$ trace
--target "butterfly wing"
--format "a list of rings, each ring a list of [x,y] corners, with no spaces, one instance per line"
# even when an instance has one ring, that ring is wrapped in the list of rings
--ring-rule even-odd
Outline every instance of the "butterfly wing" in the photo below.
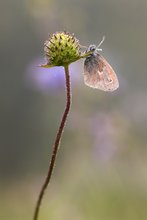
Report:
[[[116,75],[114,71],[110,65],[102,56],[97,53],[96,53],[94,54],[93,54],[89,57],[87,57],[84,63],[84,81],[87,86],[105,91],[112,91],[116,90],[119,86],[119,83]]]

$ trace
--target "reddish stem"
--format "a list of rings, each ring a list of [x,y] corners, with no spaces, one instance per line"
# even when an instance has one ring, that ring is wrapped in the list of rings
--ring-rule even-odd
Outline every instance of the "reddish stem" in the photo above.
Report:
[[[52,154],[49,166],[48,173],[45,180],[38,197],[33,218],[33,220],[38,220],[38,217],[42,200],[46,189],[47,189],[47,187],[50,182],[53,171],[55,164],[56,159],[58,150],[59,148],[60,142],[67,118],[70,109],[71,101],[71,96],[70,79],[69,70],[68,66],[65,66],[64,68],[65,72],[66,86],[66,105],[64,113],[62,117],[60,125],[58,130],[57,133],[55,141],[53,148]]]

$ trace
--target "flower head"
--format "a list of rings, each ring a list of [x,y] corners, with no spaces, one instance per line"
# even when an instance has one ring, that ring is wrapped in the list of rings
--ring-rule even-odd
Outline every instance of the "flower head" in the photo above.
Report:
[[[47,64],[41,66],[44,67],[63,66],[67,65],[81,58],[80,46],[79,41],[75,38],[74,34],[70,34],[70,33],[65,31],[63,32],[57,32],[51,36],[49,38],[45,43],[44,46],[45,55],[47,60]]]

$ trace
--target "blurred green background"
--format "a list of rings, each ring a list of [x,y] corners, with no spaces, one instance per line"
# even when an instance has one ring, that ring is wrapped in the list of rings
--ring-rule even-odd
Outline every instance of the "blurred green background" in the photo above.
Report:
[[[102,46],[104,57],[110,62],[117,74],[120,82],[120,88],[111,94],[89,88],[83,84],[83,61],[78,61],[70,66],[72,81],[72,92],[73,96],[72,107],[64,134],[52,180],[41,206],[40,220],[70,220],[147,220],[147,214],[147,82],[147,0],[126,0],[122,1],[114,0],[35,0],[12,0],[0,0],[0,7],[0,119],[0,220],[31,220],[36,200],[47,171],[52,146],[65,103],[64,76],[62,68],[42,69],[35,66],[45,62],[43,54],[43,43],[54,31],[67,30],[74,33],[82,45],[99,44],[104,34],[106,39]]]

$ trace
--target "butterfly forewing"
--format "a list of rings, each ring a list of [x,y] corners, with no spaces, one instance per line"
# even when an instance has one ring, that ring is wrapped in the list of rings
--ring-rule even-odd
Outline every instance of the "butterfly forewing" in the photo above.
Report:
[[[112,91],[116,90],[119,86],[119,83],[116,75],[114,71],[110,65],[101,55],[97,53],[93,53],[92,55],[86,58],[84,65],[84,80],[85,84],[93,88],[99,89],[105,91]]]

